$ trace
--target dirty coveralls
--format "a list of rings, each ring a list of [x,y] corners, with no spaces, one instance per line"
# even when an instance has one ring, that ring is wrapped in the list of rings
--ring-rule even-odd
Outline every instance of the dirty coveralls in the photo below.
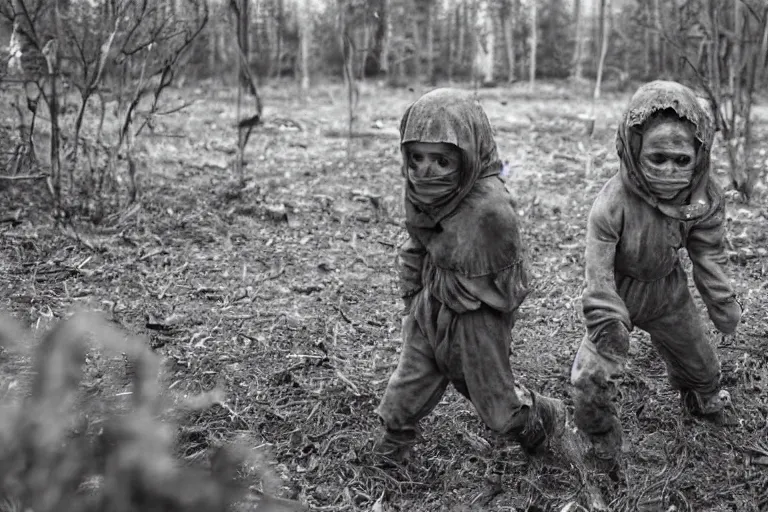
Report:
[[[481,106],[467,93],[451,89],[439,89],[424,95],[405,111],[400,128],[404,162],[406,226],[409,238],[400,249],[398,259],[401,291],[406,305],[402,326],[403,345],[397,368],[390,378],[377,412],[385,428],[382,445],[392,448],[409,446],[420,437],[418,422],[435,408],[450,383],[473,404],[482,421],[494,431],[510,436],[528,450],[534,451],[552,431],[556,415],[565,411],[561,401],[545,397],[517,385],[509,362],[511,338],[515,312],[528,293],[528,274],[513,200],[498,175],[501,167],[489,122]],[[457,146],[462,154],[458,187],[431,208],[420,202],[408,178],[408,159],[403,145],[409,142],[448,143]]]
[[[724,248],[725,205],[722,190],[709,176],[710,154],[714,133],[711,121],[691,90],[675,82],[656,81],[643,85],[632,98],[618,129],[617,146],[621,171],[607,182],[594,201],[588,220],[586,247],[586,287],[581,300],[587,332],[576,355],[571,371],[576,425],[590,437],[598,456],[613,460],[621,451],[621,428],[615,404],[615,381],[622,373],[629,350],[629,332],[635,326],[649,333],[653,344],[665,361],[671,386],[680,390],[684,405],[694,414],[705,416],[718,414],[729,401],[728,393],[720,390],[720,367],[715,348],[708,338],[707,328],[692,299],[677,250],[685,246],[692,262],[694,282],[717,329],[724,333],[733,333],[741,317],[741,307],[723,269],[726,259]],[[697,143],[696,164],[690,184],[670,201],[660,202],[652,192],[638,159],[641,146],[643,124],[654,114],[668,109],[694,125]]]

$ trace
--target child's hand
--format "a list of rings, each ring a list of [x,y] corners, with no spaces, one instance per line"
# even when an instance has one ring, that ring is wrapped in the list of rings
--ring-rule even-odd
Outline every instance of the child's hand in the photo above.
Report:
[[[626,357],[629,349],[629,332],[625,325],[620,321],[617,320],[610,323],[604,327],[596,343],[598,352],[602,355],[612,357]]]

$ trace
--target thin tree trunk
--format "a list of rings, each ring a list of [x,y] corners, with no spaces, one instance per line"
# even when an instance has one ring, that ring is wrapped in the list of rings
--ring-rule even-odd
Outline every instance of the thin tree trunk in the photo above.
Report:
[[[300,61],[301,89],[304,94],[308,92],[310,84],[309,65],[309,57],[311,45],[311,22],[309,14],[310,0],[301,0],[298,4],[298,12],[296,13],[299,25],[300,41]]]
[[[502,20],[505,46],[508,67],[507,80],[508,83],[513,83],[516,77],[515,68],[516,64],[514,44],[514,33],[518,12],[514,7],[512,2],[505,0],[509,3],[506,4],[505,15]]]
[[[484,84],[490,84],[494,82],[495,45],[495,35],[496,25],[494,22],[495,16],[493,3],[487,1],[483,23],[485,31],[485,37],[484,74]]]
[[[584,18],[582,14],[582,7],[581,0],[574,0],[575,33],[575,45],[572,69],[572,77],[580,81],[583,77],[583,60]]]
[[[434,84],[436,80],[434,69],[434,14],[435,2],[430,0],[430,1],[426,7],[426,32],[427,74],[427,78],[430,84]]]
[[[530,28],[531,32],[530,41],[529,75],[529,85],[532,90],[535,85],[536,70],[537,64],[536,57],[538,42],[537,11],[537,0],[532,0],[530,10]]]
[[[449,82],[451,82],[453,78],[453,69],[455,58],[456,45],[454,39],[451,35],[451,28],[454,24],[455,20],[454,19],[455,10],[451,9],[449,4],[449,6],[446,23],[441,34],[441,40],[445,41],[447,45],[447,54],[448,58],[447,65],[447,77]]]
[[[378,21],[375,34],[375,44],[378,72],[389,75],[389,43],[391,36],[390,7],[390,0],[379,0]]]
[[[215,76],[218,74],[217,63],[219,61],[218,52],[218,44],[220,29],[220,25],[217,19],[216,21],[209,22],[209,31],[208,58],[208,72],[211,76]]]
[[[715,97],[719,101],[721,97],[720,49],[719,42],[719,37],[712,37],[709,55],[709,67],[710,79]],[[718,0],[709,0],[708,5],[708,10],[710,25],[713,35],[718,33],[719,14]],[[728,134],[724,132],[725,138],[728,138]]]
[[[250,45],[249,30],[250,10],[249,8],[250,0],[240,0],[240,6],[238,24],[238,43],[244,59],[244,66],[250,64]],[[250,83],[246,70],[241,68],[239,76],[240,83],[245,90],[250,90]]]
[[[733,4],[733,11],[734,33],[736,39],[733,43],[732,48],[732,57],[729,62],[729,85],[731,96],[735,101],[738,87],[737,81],[739,80],[741,73],[741,52],[743,33],[741,10],[741,2],[736,0]]]
[[[650,77],[651,73],[652,49],[652,35],[650,26],[646,26],[644,30],[643,64],[644,78]],[[650,9],[648,4],[644,4],[644,14],[647,21],[647,25],[650,25]]]
[[[661,21],[659,0],[652,0],[652,25],[655,29],[652,35],[653,37],[653,48],[655,60],[655,68],[654,73],[657,74],[663,73],[663,58],[662,41],[660,32],[661,28]]]
[[[413,68],[414,80],[418,83],[422,80],[422,40],[420,36],[419,25],[418,19],[415,15],[412,19],[412,33],[414,50],[413,55]]]
[[[363,25],[362,36],[362,43],[360,46],[361,50],[361,57],[358,61],[358,65],[359,67],[357,75],[360,80],[363,80],[365,77],[365,72],[366,64],[368,60],[370,43],[371,36],[370,31],[370,27],[367,23]]]
[[[282,47],[283,37],[284,17],[285,13],[284,6],[284,0],[276,0],[278,12],[276,18],[276,43],[275,66],[275,77],[279,77],[282,73]]]
[[[600,50],[600,0],[592,0],[593,11],[592,16],[592,21],[591,32],[592,30],[591,52],[589,52],[593,55],[598,55]]]
[[[600,0],[600,32],[601,36],[600,40],[601,48],[599,57],[597,75],[593,99],[599,99],[601,90],[601,85],[605,58],[607,50],[609,35],[609,31],[607,11],[610,7],[610,0]]]
[[[460,3],[456,10],[456,21],[458,33],[457,42],[456,58],[451,64],[457,64],[460,70],[464,60],[466,35],[467,11],[466,0],[460,0]]]
[[[688,43],[687,38],[683,37],[677,37],[676,39],[679,46],[680,54],[675,54],[674,49],[672,53],[673,65],[672,71],[674,76],[676,77],[680,76],[681,71],[680,67],[681,61],[680,55],[684,55],[688,55],[687,47]],[[672,25],[679,35],[685,32],[685,28],[682,23],[679,9],[675,5],[672,9],[673,22]]]

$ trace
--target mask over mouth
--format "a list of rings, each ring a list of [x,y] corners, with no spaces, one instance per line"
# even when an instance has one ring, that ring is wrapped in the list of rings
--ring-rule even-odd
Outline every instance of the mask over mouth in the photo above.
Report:
[[[644,168],[645,175],[650,191],[659,199],[666,202],[672,202],[690,183],[694,172],[682,173],[666,177],[658,176],[653,174]]]
[[[421,228],[433,228],[456,209],[478,180],[500,174],[501,166],[489,120],[479,103],[468,92],[449,88],[440,88],[425,94],[406,109],[400,124],[401,146],[403,157],[402,175],[409,181],[406,187],[406,220],[410,225]],[[452,144],[460,150],[461,155],[459,168],[456,172],[438,177],[418,177],[409,169],[406,145],[411,142]]]
[[[460,170],[446,175],[439,176],[419,177],[409,167],[408,172],[409,189],[407,193],[419,205],[431,208],[435,208],[444,202],[448,202],[452,199],[454,191],[458,191],[460,175]]]
[[[693,91],[679,83],[670,81],[654,81],[641,86],[631,99],[618,128],[616,142],[618,155],[620,159],[622,180],[628,188],[668,216],[683,220],[693,220],[706,214],[712,205],[707,205],[707,192],[709,185],[710,154],[714,137],[714,127],[709,115],[701,105]],[[687,125],[691,133],[695,147],[688,156],[691,160],[683,164],[676,164],[676,172],[670,172],[670,163],[657,162],[658,166],[643,156],[644,136],[656,125],[675,121],[681,125]],[[653,119],[654,114],[665,111],[676,114],[677,119],[673,120],[665,113],[661,118]]]

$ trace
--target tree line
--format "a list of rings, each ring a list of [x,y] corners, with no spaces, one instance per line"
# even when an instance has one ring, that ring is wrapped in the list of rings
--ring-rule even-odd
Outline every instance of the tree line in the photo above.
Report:
[[[349,93],[349,128],[351,136],[359,80],[377,80],[393,86],[446,81],[471,82],[478,86],[544,79],[592,80],[596,98],[604,81],[623,83],[664,77],[694,84],[708,103],[727,147],[734,187],[748,199],[760,171],[752,162],[750,113],[755,96],[768,82],[768,3],[761,0],[69,0],[0,0],[0,32],[6,51],[0,69],[0,87],[23,86],[25,98],[15,103],[21,122],[21,145],[15,150],[15,168],[36,156],[32,139],[38,106],[44,104],[51,129],[46,179],[55,204],[61,206],[63,195],[105,196],[105,192],[127,182],[129,202],[138,197],[132,139],[143,131],[152,130],[156,118],[185,106],[165,104],[165,89],[207,78],[238,86],[238,145],[241,155],[250,133],[262,118],[258,86],[270,80],[294,80],[305,91],[318,81],[343,78]],[[246,116],[240,107],[249,96],[256,100]],[[96,110],[96,119],[85,117]],[[128,179],[116,179],[124,171]]]

